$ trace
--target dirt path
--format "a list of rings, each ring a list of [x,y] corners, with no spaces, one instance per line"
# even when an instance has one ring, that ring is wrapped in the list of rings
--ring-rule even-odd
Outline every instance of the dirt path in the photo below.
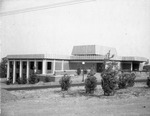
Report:
[[[100,86],[97,87],[97,91],[93,95],[89,95],[85,94],[84,87],[74,87],[67,93],[65,93],[65,98],[62,97],[62,92],[61,94],[60,88],[51,89],[35,90],[27,91],[23,90],[17,91],[11,91],[11,94],[17,96],[18,100],[16,101],[11,101],[6,103],[2,103],[2,116],[92,116],[90,115],[97,116],[140,116],[138,115],[146,116],[150,116],[150,89],[146,87],[144,83],[137,83],[134,87],[126,89],[118,90],[115,96],[103,96],[103,92]]]

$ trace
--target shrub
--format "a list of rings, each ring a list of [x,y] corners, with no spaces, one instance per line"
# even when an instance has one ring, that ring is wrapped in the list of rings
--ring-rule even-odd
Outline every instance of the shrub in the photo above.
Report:
[[[119,75],[119,80],[118,85],[119,89],[122,89],[127,87],[127,74],[123,74]]]
[[[59,81],[62,91],[67,91],[71,86],[72,81],[71,80],[71,76],[69,76],[66,74],[64,74],[64,75]]]
[[[125,74],[127,73],[119,75],[119,79],[118,86],[120,89],[129,87],[133,87],[134,86],[134,82],[136,77],[134,73]]]
[[[36,74],[31,74],[29,78],[29,84],[34,84],[38,82],[38,78]]]
[[[45,82],[50,82],[50,79],[47,75],[45,78]]]
[[[92,68],[91,67],[89,74],[91,75],[95,75],[96,73],[94,69]]]
[[[117,86],[117,76],[118,72],[116,71],[109,71],[105,70],[107,71],[103,71],[101,75],[102,78],[101,83],[102,88],[104,92],[104,95],[107,96],[114,95],[115,94],[115,90]]]
[[[81,69],[79,68],[77,68],[77,75],[80,75],[81,73]]]
[[[21,84],[26,84],[27,82],[26,75],[23,75],[22,79],[21,80]]]
[[[85,85],[86,93],[93,93],[97,86],[97,78],[92,74],[88,74],[87,78],[85,80]]]
[[[21,84],[22,83],[20,78],[18,76],[16,79],[16,84]]]
[[[147,77],[147,86],[150,87],[150,77]]]
[[[133,87],[135,82],[136,75],[133,73],[131,73],[129,78],[128,79],[128,85],[127,86],[129,87]]]
[[[7,85],[9,85],[13,83],[13,78],[11,77],[10,76],[6,82]]]
[[[5,57],[3,58],[2,59],[0,63],[0,78],[5,78],[7,74],[7,58]]]
[[[83,74],[87,74],[88,70],[87,72],[87,69],[83,69]]]

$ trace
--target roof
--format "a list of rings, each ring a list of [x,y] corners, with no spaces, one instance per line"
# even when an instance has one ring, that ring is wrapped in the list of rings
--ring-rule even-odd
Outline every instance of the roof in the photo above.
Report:
[[[113,55],[115,56],[110,60],[123,61],[132,61],[147,62],[148,60],[147,58],[134,56],[117,56],[117,52],[115,48],[103,46],[95,45],[81,45],[79,46],[74,46],[72,52],[72,56],[63,55],[49,54],[29,54],[13,55],[7,55],[7,58],[10,59],[51,59],[72,60],[72,61],[79,60],[86,60],[86,61],[88,60],[92,61],[96,60],[96,61],[100,60],[104,60],[105,55],[110,51],[110,56]]]
[[[62,55],[48,54],[23,54],[19,55],[7,55],[7,58],[10,59],[70,59],[70,56]]]
[[[82,45],[78,46],[74,46],[72,51],[72,55],[77,55],[75,56],[79,55],[77,56],[84,55],[102,55],[100,56],[106,55],[109,51],[110,49],[110,55],[115,54],[113,55],[117,55],[117,52],[115,48],[103,46],[95,45]]]

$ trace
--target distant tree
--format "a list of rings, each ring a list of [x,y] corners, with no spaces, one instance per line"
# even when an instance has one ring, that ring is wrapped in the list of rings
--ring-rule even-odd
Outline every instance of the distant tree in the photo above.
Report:
[[[5,78],[7,74],[7,58],[5,57],[3,58],[2,59],[0,63],[0,78]]]

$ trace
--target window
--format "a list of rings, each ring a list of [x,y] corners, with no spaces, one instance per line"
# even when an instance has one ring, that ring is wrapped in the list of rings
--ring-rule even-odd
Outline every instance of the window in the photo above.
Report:
[[[42,70],[42,62],[38,62],[38,70]]]
[[[51,70],[51,62],[47,62],[47,70]]]

